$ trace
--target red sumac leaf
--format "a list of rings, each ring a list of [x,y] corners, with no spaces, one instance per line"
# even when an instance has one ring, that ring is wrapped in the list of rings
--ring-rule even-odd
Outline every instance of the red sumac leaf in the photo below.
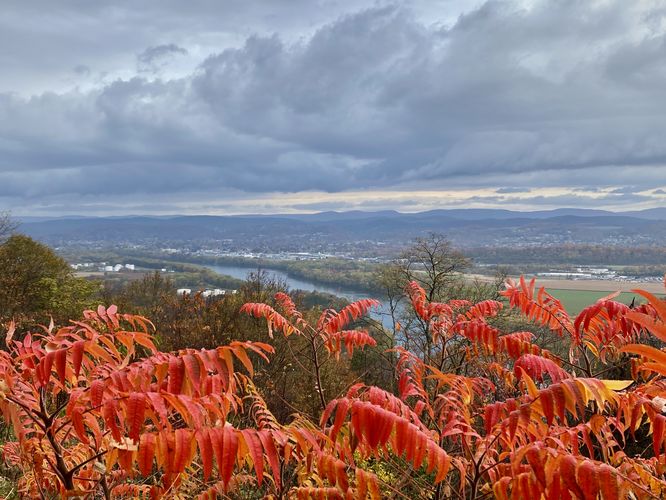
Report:
[[[144,477],[146,477],[150,475],[152,471],[153,460],[155,453],[156,439],[154,434],[150,433],[143,433],[140,438],[137,459],[139,470]]]
[[[140,393],[131,393],[126,405],[126,417],[129,428],[129,436],[132,440],[137,441],[139,437],[141,429],[143,425],[145,416],[146,403],[144,394]]]
[[[170,359],[169,364],[168,372],[169,376],[168,382],[167,391],[173,394],[178,394],[181,392],[184,376],[184,372],[185,368],[184,361],[180,358],[175,357]]]

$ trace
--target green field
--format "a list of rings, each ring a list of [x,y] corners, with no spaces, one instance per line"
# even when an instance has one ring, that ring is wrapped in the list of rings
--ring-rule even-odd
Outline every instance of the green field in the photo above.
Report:
[[[589,305],[591,305],[599,299],[610,294],[611,292],[594,291],[584,290],[554,289],[550,288],[547,291],[556,298],[560,300],[570,315],[577,315],[583,309]],[[636,297],[636,302],[640,303],[645,301],[639,295],[629,292],[622,292],[615,300],[626,304],[630,304],[633,298]]]

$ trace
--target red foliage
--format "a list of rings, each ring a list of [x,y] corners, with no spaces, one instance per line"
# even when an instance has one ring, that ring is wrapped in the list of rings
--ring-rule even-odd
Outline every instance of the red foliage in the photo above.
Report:
[[[82,321],[15,340],[11,329],[7,337],[8,351],[0,351],[0,408],[18,440],[3,447],[5,463],[21,470],[19,490],[23,496],[158,497],[181,495],[215,498],[243,488],[258,489],[265,495],[284,498],[375,498],[394,494],[398,483],[414,496],[438,495],[471,498],[576,498],[582,499],[659,498],[666,494],[664,456],[666,431],[666,351],[638,341],[654,336],[653,343],[666,340],[666,306],[662,300],[640,291],[649,303],[632,310],[607,296],[572,319],[554,298],[524,281],[507,283],[509,306],[572,342],[568,361],[536,345],[530,332],[503,333],[494,323],[503,309],[497,301],[430,303],[416,282],[407,289],[416,313],[455,365],[430,366],[402,347],[389,352],[396,364],[397,394],[358,382],[343,395],[324,403],[318,424],[297,413],[289,424],[280,424],[269,411],[253,381],[255,359],[269,361],[274,348],[264,343],[237,342],[211,349],[187,349],[170,353],[157,351],[146,318],[119,314],[114,306],[86,312]],[[282,314],[266,304],[245,304],[242,311],[267,321],[270,332],[306,339],[315,354],[325,349],[333,359],[376,344],[369,332],[349,328],[377,302],[364,299],[338,311],[326,310],[312,326],[286,294],[275,297]],[[609,380],[598,376],[627,366],[632,354],[633,379]],[[650,446],[637,452],[626,443],[643,435],[650,435]]]

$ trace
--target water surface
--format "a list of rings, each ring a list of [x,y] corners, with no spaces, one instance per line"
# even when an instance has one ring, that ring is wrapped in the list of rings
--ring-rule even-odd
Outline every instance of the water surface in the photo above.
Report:
[[[287,273],[281,270],[261,266],[261,270],[267,272],[274,278],[285,282],[290,290],[302,290],[308,292],[319,292],[332,294],[336,296],[344,298],[352,302],[358,300],[365,298],[374,298],[381,301],[382,305],[379,309],[372,312],[371,317],[382,322],[385,328],[392,328],[392,321],[390,316],[388,307],[383,298],[367,292],[329,285],[292,277]],[[243,280],[247,279],[249,273],[256,272],[257,268],[248,266],[226,265],[216,265],[212,266],[205,266],[219,274],[230,276],[234,278]]]

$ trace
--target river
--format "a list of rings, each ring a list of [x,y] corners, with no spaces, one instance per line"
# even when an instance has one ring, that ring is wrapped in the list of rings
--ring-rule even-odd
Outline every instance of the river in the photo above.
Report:
[[[385,328],[392,328],[392,321],[389,313],[389,309],[381,297],[377,297],[370,293],[366,292],[328,285],[291,277],[285,271],[263,267],[261,269],[271,274],[273,277],[285,282],[291,290],[301,290],[309,292],[315,291],[330,294],[347,299],[351,302],[365,298],[376,298],[382,302],[382,306],[378,310],[371,312],[371,317],[382,322]],[[256,272],[257,268],[240,266],[226,265],[217,265],[213,266],[205,266],[219,274],[230,276],[239,279],[245,280],[250,272]]]

